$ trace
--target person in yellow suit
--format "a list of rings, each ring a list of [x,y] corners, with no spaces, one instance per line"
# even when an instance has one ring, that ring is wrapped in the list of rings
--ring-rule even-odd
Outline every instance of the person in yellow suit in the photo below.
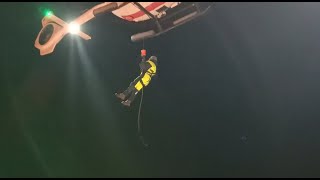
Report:
[[[140,74],[133,82],[131,82],[129,87],[123,92],[118,94],[119,93],[114,94],[117,95],[115,96],[122,100],[122,104],[129,107],[134,100],[136,95],[138,94],[141,89],[149,85],[150,82],[153,76],[156,75],[157,69],[157,57],[155,56],[151,56],[146,62],[144,59],[139,63],[141,73]]]

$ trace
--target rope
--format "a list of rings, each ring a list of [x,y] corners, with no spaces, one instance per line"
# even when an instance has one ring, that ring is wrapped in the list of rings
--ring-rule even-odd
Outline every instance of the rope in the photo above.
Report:
[[[142,131],[140,130],[142,129],[141,126],[141,117],[140,119],[142,105],[144,92],[143,91],[144,88],[142,88],[141,91],[141,95],[139,108],[138,115],[137,123],[138,127],[138,133],[140,140],[145,147],[146,147],[150,146],[145,142]],[[143,50],[144,48],[144,38],[143,40]]]
[[[143,39],[143,50],[144,48],[144,37]]]
[[[138,126],[138,134],[141,141],[144,146],[146,147],[150,146],[145,142],[142,131],[140,130],[142,129],[141,126],[141,119],[140,117],[142,105],[144,92],[143,94],[143,89],[142,87],[141,94],[140,103],[139,107],[138,118],[138,124],[137,122]]]

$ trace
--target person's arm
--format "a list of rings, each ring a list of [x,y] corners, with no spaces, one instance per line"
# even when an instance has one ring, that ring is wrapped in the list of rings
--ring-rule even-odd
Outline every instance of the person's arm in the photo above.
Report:
[[[143,75],[144,75],[151,66],[150,63],[146,62],[147,61],[143,61],[139,64],[140,68],[140,69]]]
[[[146,60],[145,56],[142,56],[142,60],[140,61],[145,62],[146,62]]]

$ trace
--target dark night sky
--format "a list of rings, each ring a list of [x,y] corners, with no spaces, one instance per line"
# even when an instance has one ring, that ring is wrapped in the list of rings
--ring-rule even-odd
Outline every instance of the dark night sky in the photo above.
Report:
[[[142,112],[143,130],[150,147],[146,150],[141,144],[137,135],[137,117],[140,95],[130,109],[123,107],[114,96],[114,92],[122,90],[139,74],[138,62],[142,43],[132,43],[129,36],[142,27],[124,22],[111,15],[104,15],[87,23],[83,28],[85,32],[92,36],[92,40],[87,41],[67,35],[57,46],[53,54],[42,57],[34,46],[34,41],[41,27],[42,8],[52,9],[56,15],[66,20],[71,20],[93,4],[89,3],[1,3],[1,64],[0,79],[1,83],[0,166],[0,177],[319,177],[320,123],[320,86],[318,78],[320,74],[320,24],[320,3],[218,3],[207,15],[158,37],[145,42],[149,55],[153,54],[159,57],[159,74],[145,91]]]

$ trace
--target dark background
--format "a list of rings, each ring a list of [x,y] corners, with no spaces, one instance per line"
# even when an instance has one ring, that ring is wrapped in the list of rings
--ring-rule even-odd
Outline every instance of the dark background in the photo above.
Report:
[[[97,3],[0,3],[1,22],[0,117],[0,177],[319,177],[320,123],[319,101],[320,53],[320,3],[217,3],[205,16],[144,43],[149,55],[157,55],[159,60],[159,74],[145,91],[142,109],[143,132],[150,148],[144,148],[137,135],[137,118],[140,95],[129,109],[122,106],[114,96],[115,92],[125,89],[139,73],[138,63],[142,43],[132,43],[129,36],[146,27],[125,22],[109,14],[94,19],[83,26],[83,30],[93,37],[88,41],[68,35],[58,44],[53,54],[41,56],[33,44],[40,29],[44,9],[49,8],[60,18],[69,21],[81,14],[83,10],[91,7]]]

